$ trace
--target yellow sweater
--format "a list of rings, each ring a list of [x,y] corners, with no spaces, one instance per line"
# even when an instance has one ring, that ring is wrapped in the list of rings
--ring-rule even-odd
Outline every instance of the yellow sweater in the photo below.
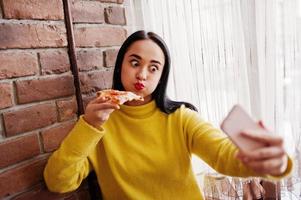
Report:
[[[203,199],[193,173],[190,159],[192,153],[196,154],[213,168],[222,174],[245,177],[255,175],[233,157],[236,149],[223,133],[201,119],[196,112],[182,106],[173,113],[168,115],[160,111],[153,101],[145,105],[139,106],[128,106],[122,105],[120,110],[114,111],[106,123],[97,129],[89,125],[81,118],[63,142],[58,150],[53,153],[49,160],[44,172],[45,181],[50,191],[62,193],[75,190],[92,169],[94,169],[101,187],[104,199],[115,200],[137,199],[142,200],[186,200]]]

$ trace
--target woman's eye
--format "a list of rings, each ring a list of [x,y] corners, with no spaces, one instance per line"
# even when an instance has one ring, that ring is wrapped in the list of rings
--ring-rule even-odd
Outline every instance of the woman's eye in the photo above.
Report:
[[[158,67],[156,66],[151,66],[150,69],[151,72],[156,72],[158,69]]]
[[[130,61],[131,65],[135,67],[139,66],[139,62],[135,60],[131,60],[133,61]]]

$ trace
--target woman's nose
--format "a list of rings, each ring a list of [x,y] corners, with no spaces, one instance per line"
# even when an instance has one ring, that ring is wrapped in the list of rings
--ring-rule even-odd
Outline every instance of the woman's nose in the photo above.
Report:
[[[147,76],[147,71],[144,69],[142,69],[138,71],[136,75],[136,78],[139,80],[146,80]]]

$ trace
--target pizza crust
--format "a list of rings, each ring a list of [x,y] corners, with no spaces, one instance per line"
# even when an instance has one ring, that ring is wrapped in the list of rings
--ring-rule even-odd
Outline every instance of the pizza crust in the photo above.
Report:
[[[133,93],[134,92],[127,91],[123,91],[108,89],[109,90],[105,90],[99,91],[96,93],[98,97],[98,98],[103,97],[108,97],[112,100],[109,100],[113,103],[119,104],[119,105],[123,104],[128,101],[136,100],[140,101],[144,101],[143,97],[140,96]]]

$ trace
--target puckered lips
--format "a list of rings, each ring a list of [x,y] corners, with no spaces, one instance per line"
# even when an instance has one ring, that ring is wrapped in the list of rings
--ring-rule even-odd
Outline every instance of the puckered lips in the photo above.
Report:
[[[145,87],[143,83],[137,82],[134,84],[134,86],[137,90],[141,90],[145,88],[143,87]]]

